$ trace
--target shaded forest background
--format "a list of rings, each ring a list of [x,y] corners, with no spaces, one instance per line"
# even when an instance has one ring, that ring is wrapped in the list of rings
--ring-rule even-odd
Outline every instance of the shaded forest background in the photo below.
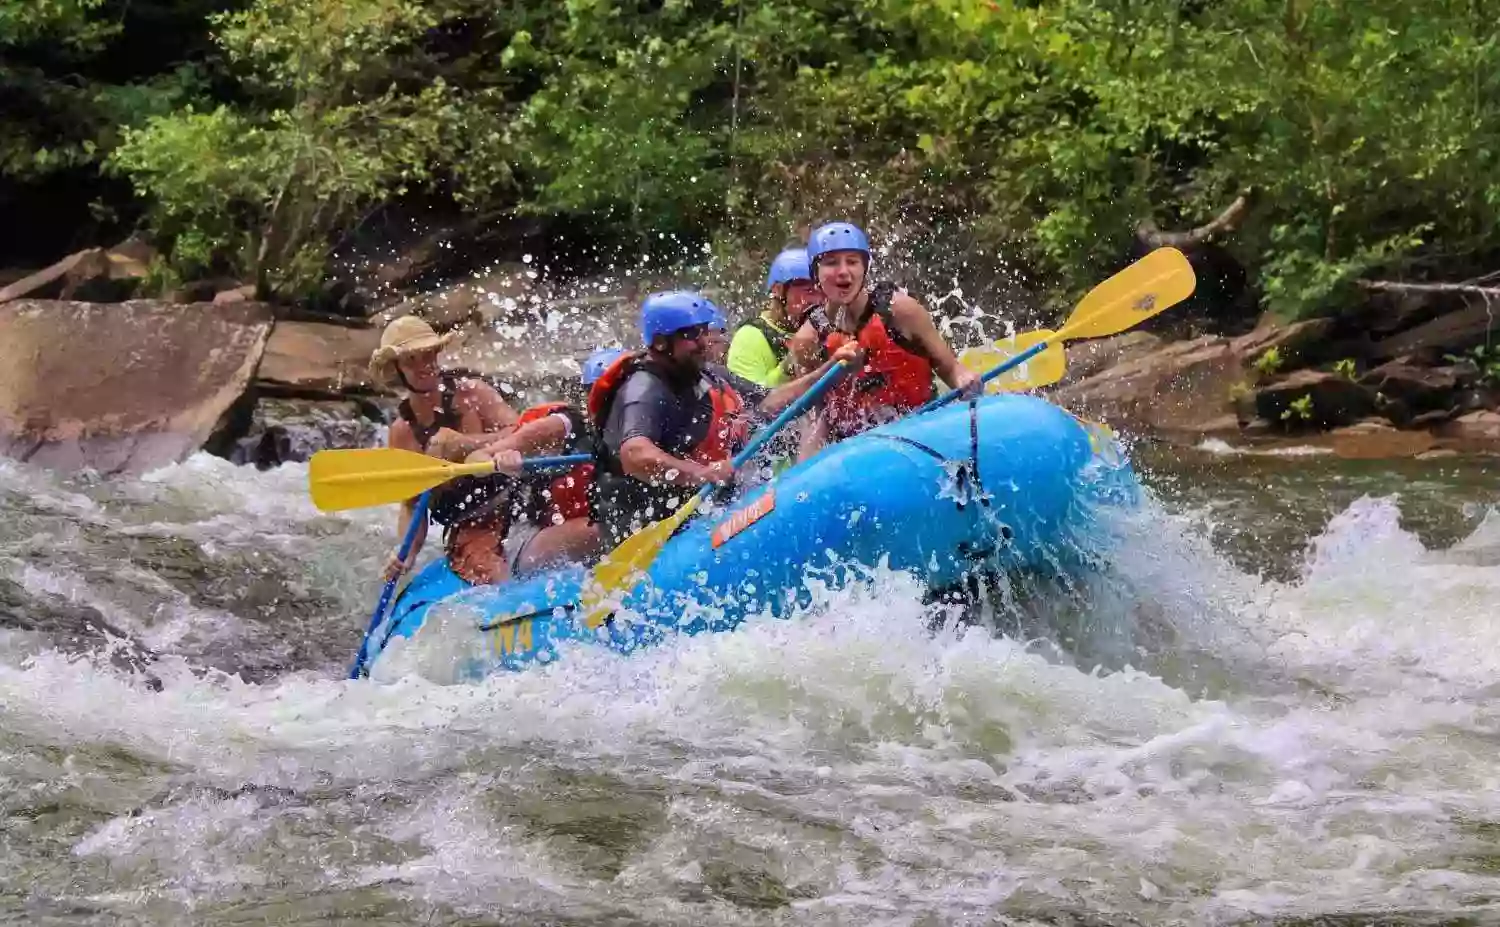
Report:
[[[1002,257],[1059,305],[1152,244],[1213,242],[1247,276],[1255,305],[1292,319],[1328,313],[1356,298],[1360,279],[1476,281],[1500,265],[1500,53],[1497,0],[1031,0],[732,0],[663,2],[424,0],[0,0],[0,266],[39,266],[70,250],[143,234],[159,249],[147,286],[162,289],[212,275],[254,282],[263,298],[316,302],[361,255],[432,221],[463,221],[474,259],[514,259],[518,241],[551,243],[543,260],[584,273],[593,265],[703,255],[751,268],[810,221],[843,216],[931,250],[934,263]]]

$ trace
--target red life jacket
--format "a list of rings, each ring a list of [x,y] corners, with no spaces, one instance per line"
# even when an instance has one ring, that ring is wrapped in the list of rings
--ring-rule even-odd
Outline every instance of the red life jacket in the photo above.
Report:
[[[548,498],[541,525],[556,524],[577,518],[589,518],[590,512],[588,493],[594,477],[594,464],[590,462],[577,465],[570,470],[550,480],[545,487]],[[517,428],[557,413],[566,413],[571,409],[567,404],[558,402],[540,404],[527,409],[520,414],[516,424]]]
[[[850,335],[834,328],[822,307],[817,307],[809,318],[821,338],[824,351],[830,355],[846,343],[856,340],[866,353],[865,366],[853,375],[847,376],[830,388],[824,402],[824,414],[834,435],[840,438],[847,437],[899,416],[926,403],[934,396],[932,363],[915,343],[904,337],[895,326],[889,305],[895,289],[894,284],[882,283],[871,290],[866,314],[855,334]]]
[[[742,445],[749,431],[740,413],[744,407],[744,401],[732,386],[705,370],[702,375],[708,382],[712,411],[705,436],[695,445],[684,450],[664,446],[663,451],[705,465],[722,460],[729,460],[738,446]],[[613,402],[620,388],[631,375],[642,370],[650,371],[649,357],[643,352],[632,352],[621,356],[600,377],[591,388],[588,401],[588,412],[598,431],[602,434]],[[612,460],[615,455],[612,451],[608,455]]]

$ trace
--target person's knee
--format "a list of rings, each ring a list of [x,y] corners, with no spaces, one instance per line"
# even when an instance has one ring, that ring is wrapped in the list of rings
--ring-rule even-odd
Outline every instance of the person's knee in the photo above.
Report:
[[[449,550],[449,563],[454,572],[466,581],[475,584],[491,584],[505,581],[510,575],[510,569],[493,529],[475,526],[463,526],[456,531]]]

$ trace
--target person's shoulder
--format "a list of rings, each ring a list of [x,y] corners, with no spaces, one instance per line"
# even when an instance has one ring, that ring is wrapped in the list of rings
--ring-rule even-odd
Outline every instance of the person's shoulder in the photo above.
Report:
[[[419,450],[414,433],[409,422],[405,418],[397,416],[388,427],[388,445],[393,448],[405,450]]]
[[[744,377],[733,372],[724,366],[716,364],[705,365],[705,371],[716,383],[727,385],[742,395],[758,395],[766,392],[766,388]]]
[[[893,291],[888,304],[889,315],[904,329],[910,328],[914,325],[920,325],[923,319],[930,319],[930,313],[926,306],[904,289],[898,287]]]
[[[495,385],[482,376],[466,374],[454,377],[454,388],[456,398],[470,400],[481,400],[498,399],[504,402],[504,397]]]
[[[618,391],[618,404],[648,401],[658,401],[669,397],[671,392],[666,383],[658,376],[649,370],[638,368],[627,375],[620,384]]]
[[[888,305],[892,312],[905,311],[914,311],[927,312],[926,307],[905,287],[896,283],[889,283],[890,293]]]

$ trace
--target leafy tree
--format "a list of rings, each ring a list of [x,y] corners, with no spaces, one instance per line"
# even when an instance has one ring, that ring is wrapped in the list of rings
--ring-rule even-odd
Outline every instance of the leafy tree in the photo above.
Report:
[[[203,112],[190,107],[129,130],[113,161],[153,203],[156,226],[171,238],[173,259],[184,272],[224,265],[253,279],[260,295],[308,293],[317,287],[338,234],[347,231],[384,200],[449,179],[454,196],[471,200],[508,179],[504,127],[494,119],[483,93],[462,94],[437,74],[420,41],[441,22],[442,9],[407,0],[260,0],[245,11],[215,16],[217,38],[248,102],[239,105],[221,104]]]
[[[252,0],[195,15],[216,40],[209,53],[186,52],[126,81],[70,82],[27,61],[93,62],[130,37],[107,0],[0,0],[0,36],[26,52],[0,68],[0,95],[31,78],[32,115],[0,140],[0,173],[22,178],[65,164],[86,170],[124,138],[108,165],[132,181],[181,273],[218,269],[252,276],[264,293],[299,294],[316,288],[331,250],[379,206],[417,192],[485,214],[524,213],[578,216],[646,252],[712,241],[750,270],[811,221],[853,217],[886,239],[935,244],[922,258],[954,251],[1010,255],[1048,284],[1055,305],[1070,302],[1139,247],[1140,226],[1197,227],[1247,191],[1253,206],[1224,241],[1257,276],[1266,306],[1291,316],[1339,309],[1363,275],[1469,276],[1497,258],[1500,46],[1492,0],[1370,0],[1360,4],[1291,0],[582,0],[496,4],[480,0]]]

